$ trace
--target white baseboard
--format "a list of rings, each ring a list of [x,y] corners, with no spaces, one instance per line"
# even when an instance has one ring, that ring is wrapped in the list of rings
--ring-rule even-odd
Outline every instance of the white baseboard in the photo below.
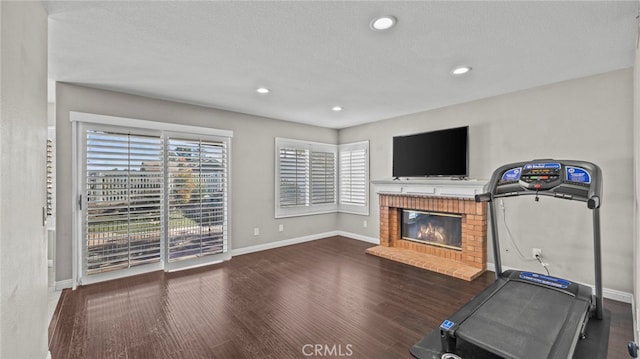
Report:
[[[357,234],[343,231],[337,231],[337,235],[338,235],[370,243],[378,245],[380,244],[380,242],[379,238],[370,237]]]
[[[68,280],[57,281],[54,283],[54,287],[56,291],[60,291],[67,288],[72,288],[73,286],[73,281],[72,279],[68,279]]]
[[[297,244],[329,237],[338,235],[340,234],[336,231],[322,233],[300,237],[268,243],[252,246],[234,249],[233,248],[231,252],[232,256],[247,254],[261,251],[271,249]]]
[[[607,288],[603,288],[603,297],[608,299],[615,300],[620,302],[627,303],[631,304],[633,301],[633,295],[630,293],[625,292]]]
[[[633,303],[633,297],[632,293],[625,292],[607,288],[603,288],[603,297],[609,299],[625,303]],[[495,264],[488,262],[487,265],[487,270],[495,272]],[[576,283],[589,286],[595,292],[594,285],[578,282],[576,280]],[[503,266],[503,270],[517,270],[517,268],[513,268],[505,266]]]

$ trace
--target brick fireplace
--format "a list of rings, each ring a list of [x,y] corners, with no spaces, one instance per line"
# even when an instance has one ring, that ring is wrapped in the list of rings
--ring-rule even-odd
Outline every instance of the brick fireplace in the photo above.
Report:
[[[438,195],[436,191],[429,195],[410,193],[379,193],[380,217],[380,245],[367,249],[367,253],[466,280],[470,281],[476,278],[486,270],[487,256],[487,214],[486,205],[466,196],[455,197]],[[402,209],[448,214],[461,215],[461,249],[456,249],[404,239],[401,236]]]

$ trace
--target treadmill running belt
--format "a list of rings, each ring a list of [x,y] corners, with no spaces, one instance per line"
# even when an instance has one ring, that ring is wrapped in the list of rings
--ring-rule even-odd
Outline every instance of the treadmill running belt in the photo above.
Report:
[[[455,333],[457,337],[506,358],[556,358],[569,356],[573,346],[572,342],[577,340],[582,321],[590,306],[588,302],[564,293],[535,285],[514,281],[510,281],[461,324]]]

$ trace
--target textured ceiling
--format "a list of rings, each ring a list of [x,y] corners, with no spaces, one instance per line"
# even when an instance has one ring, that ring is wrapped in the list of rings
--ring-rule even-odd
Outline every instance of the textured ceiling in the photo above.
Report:
[[[45,2],[49,16],[49,73],[53,80],[74,83],[332,128],[341,128],[460,103],[546,84],[632,66],[636,38],[638,1],[576,2],[520,1],[500,2],[335,2],[269,2],[263,1],[229,2],[148,1],[130,2],[97,1],[75,2]],[[371,31],[368,24],[374,16],[392,14],[398,18],[398,25],[387,32]],[[449,72],[458,65],[472,66],[474,70],[465,76],[453,77]],[[255,89],[261,85],[272,89],[268,95],[256,94]],[[345,108],[342,112],[330,111],[335,104]]]

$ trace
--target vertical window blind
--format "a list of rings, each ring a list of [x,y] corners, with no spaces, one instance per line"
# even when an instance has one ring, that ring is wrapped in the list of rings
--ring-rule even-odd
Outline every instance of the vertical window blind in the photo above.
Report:
[[[309,183],[308,179],[309,175],[309,157],[308,150],[284,147],[279,149],[279,166],[278,170],[279,178],[279,198],[281,207],[303,206],[307,206],[309,203],[308,195]]]
[[[340,187],[340,202],[346,204],[359,205],[363,206],[366,205],[367,178],[366,163],[367,154],[366,149],[361,148],[346,150],[340,150],[339,154],[340,158],[340,167],[339,171]]]
[[[340,145],[338,150],[339,156],[339,167],[338,171],[339,181],[339,211],[357,214],[368,214],[369,178],[369,156],[368,158],[369,145],[368,141]]]
[[[86,247],[86,272],[90,274],[131,267],[160,260],[162,224],[163,180],[163,140],[159,137],[136,135],[96,130],[86,130],[86,179],[87,207],[84,218],[86,231],[85,241]]]
[[[54,141],[51,139],[47,139],[47,143],[46,172],[46,184],[47,202],[46,213],[48,217],[53,216],[54,204],[54,190],[53,186],[54,174]]]
[[[223,253],[224,245],[227,173],[226,157],[226,146],[225,142],[210,141],[169,138],[167,142],[167,171],[169,192],[168,197],[169,214],[168,233],[168,258],[170,262],[210,254]]]
[[[336,203],[336,157],[335,153],[329,152],[319,152],[315,151],[311,153],[311,173],[310,177],[311,183],[311,204],[327,204]]]

